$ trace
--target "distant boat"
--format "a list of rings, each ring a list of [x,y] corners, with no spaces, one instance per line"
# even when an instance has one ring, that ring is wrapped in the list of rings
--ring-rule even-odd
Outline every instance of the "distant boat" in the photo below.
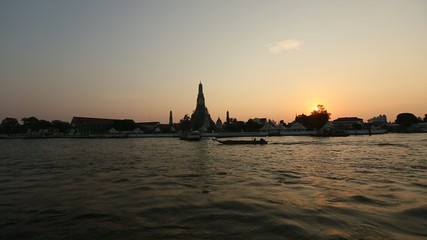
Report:
[[[310,136],[317,137],[346,137],[350,135],[350,134],[344,131],[339,130],[335,129],[325,129],[327,130],[322,130],[317,132],[313,134],[310,134]]]
[[[221,140],[214,138],[213,140],[219,143],[227,145],[240,145],[244,144],[248,145],[258,144],[263,145],[268,143],[268,141],[267,141],[262,138],[259,140],[254,139],[252,140]]]
[[[196,131],[185,131],[181,133],[180,138],[181,140],[192,141],[199,141],[201,139],[201,135],[200,132]]]
[[[354,130],[347,130],[346,132],[350,134],[351,135],[371,135],[380,134],[384,134],[388,132],[387,129],[383,129],[373,128],[372,129],[368,129]]]

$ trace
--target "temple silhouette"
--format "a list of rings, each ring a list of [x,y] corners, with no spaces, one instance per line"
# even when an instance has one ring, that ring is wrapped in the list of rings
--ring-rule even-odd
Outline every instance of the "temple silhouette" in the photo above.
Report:
[[[192,128],[193,130],[197,130],[201,132],[205,132],[209,131],[214,127],[214,123],[211,118],[207,108],[205,104],[205,100],[203,92],[203,86],[201,82],[200,81],[198,88],[198,92],[196,108],[192,114],[191,117],[191,122]]]

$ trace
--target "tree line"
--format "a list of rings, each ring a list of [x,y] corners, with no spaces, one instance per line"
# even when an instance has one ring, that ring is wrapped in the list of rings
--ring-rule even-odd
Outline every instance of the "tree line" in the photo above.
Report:
[[[425,114],[424,119],[421,119],[421,117],[416,117],[414,114],[410,113],[399,113],[396,118],[395,123],[400,125],[403,127],[410,127],[411,125],[423,122],[427,122],[427,114]]]
[[[34,132],[38,132],[41,130],[45,130],[58,133],[65,133],[71,129],[71,125],[70,123],[58,120],[49,121],[41,119],[34,117],[22,118],[21,120],[22,124],[15,118],[6,117],[6,118],[2,120],[0,127],[0,133],[5,134],[27,134],[29,131]]]
[[[295,118],[295,122],[301,123],[301,124],[309,130],[319,130],[329,121],[331,113],[330,115],[323,105],[317,105],[316,110],[313,110],[310,115],[300,114],[302,115],[297,115]]]
[[[15,118],[6,117],[0,124],[0,134],[25,134],[37,132],[41,130],[46,130],[52,133],[66,133],[73,128],[70,123],[59,120],[48,121],[34,117],[22,118],[21,123]],[[330,119],[330,115],[323,105],[318,105],[316,109],[311,112],[310,115],[301,114],[296,116],[294,122],[300,123],[309,130],[317,130],[323,127]],[[264,126],[253,119],[249,119],[248,121],[240,121],[235,118],[231,118],[222,124],[222,131],[231,132],[257,132]],[[427,114],[425,114],[424,118],[417,117],[411,113],[401,113],[397,115],[395,122],[402,129],[408,128],[415,124],[422,122],[427,122]],[[124,120],[115,120],[112,127],[119,131],[130,131],[140,126],[138,126],[133,120],[128,119]],[[176,130],[187,130],[192,127],[189,116],[187,114],[180,122],[179,124],[175,125]],[[219,131],[213,123],[211,127],[208,131]],[[275,125],[277,124],[272,120],[268,120],[268,124]],[[279,124],[286,125],[282,120]]]
[[[219,129],[216,125],[212,123],[210,129],[209,127],[208,132],[214,131],[235,132],[257,132],[265,125],[253,119],[250,119],[246,121],[241,121],[231,117],[228,121],[224,122],[221,127],[223,129]],[[296,116],[294,122],[300,123],[310,130],[320,129],[329,121],[331,113],[330,115],[323,105],[318,105],[316,109],[309,115],[302,114]],[[189,115],[185,115],[180,121],[179,125],[181,129],[186,131],[193,129],[193,130],[197,129],[197,125],[196,127],[191,124],[191,119]],[[267,123],[274,126],[278,124],[274,120],[268,119]],[[282,119],[279,123],[282,125],[287,126]]]

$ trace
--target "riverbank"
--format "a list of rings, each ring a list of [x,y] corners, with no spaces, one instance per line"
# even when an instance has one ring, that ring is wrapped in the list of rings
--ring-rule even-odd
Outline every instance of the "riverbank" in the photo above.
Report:
[[[0,135],[0,139],[47,139],[60,138],[83,139],[112,139],[135,138],[179,138],[180,133],[157,133],[155,134],[138,134],[124,135],[116,134],[94,135],[87,135],[83,136],[79,135],[48,136],[26,135],[22,134],[10,135]],[[310,136],[316,132],[314,131],[302,131],[300,132],[285,132],[278,134],[274,134],[263,132],[233,132],[211,133],[203,133],[200,135],[204,138],[223,138],[246,137],[255,137],[284,136],[282,137],[291,136]],[[401,133],[408,134],[408,132],[388,132],[384,130],[382,131],[355,130],[347,131],[346,132],[351,135],[372,135],[392,133]]]

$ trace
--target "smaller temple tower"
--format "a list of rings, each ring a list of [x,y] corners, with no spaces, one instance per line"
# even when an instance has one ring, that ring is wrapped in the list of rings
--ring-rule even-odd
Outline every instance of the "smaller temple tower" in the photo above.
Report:
[[[173,120],[172,111],[170,111],[169,118],[169,127],[173,127]]]
[[[227,111],[226,114],[226,122],[229,123],[230,123],[229,111]]]
[[[217,121],[216,122],[216,129],[218,132],[222,132],[223,130],[223,125],[222,120],[218,117]]]

